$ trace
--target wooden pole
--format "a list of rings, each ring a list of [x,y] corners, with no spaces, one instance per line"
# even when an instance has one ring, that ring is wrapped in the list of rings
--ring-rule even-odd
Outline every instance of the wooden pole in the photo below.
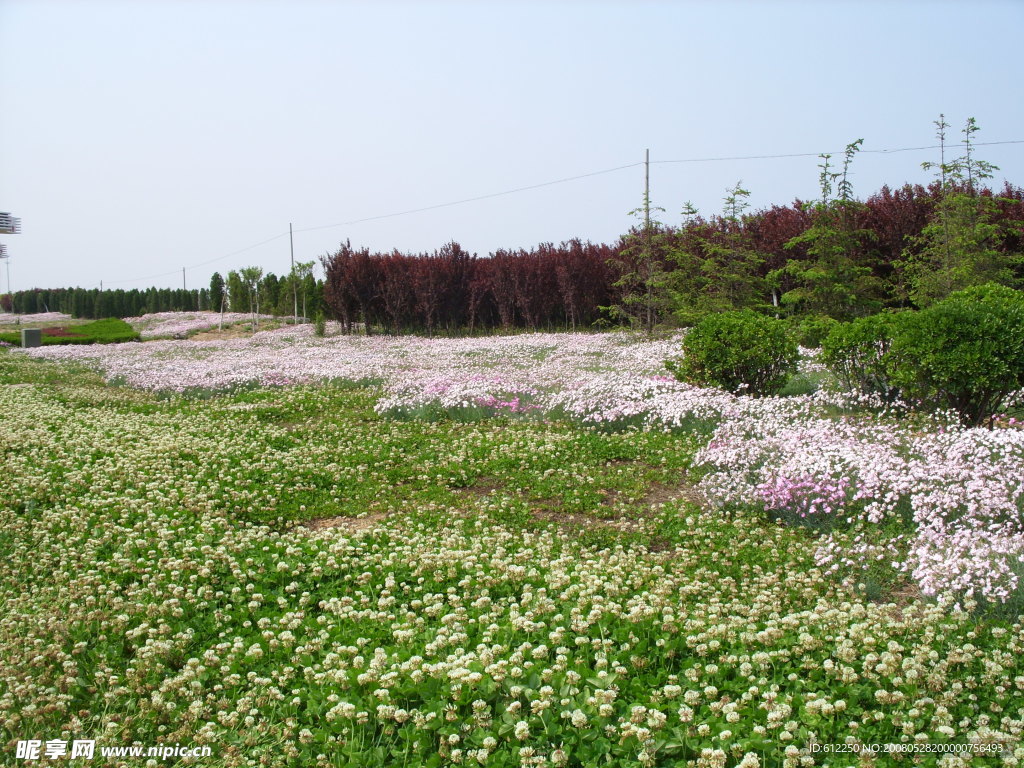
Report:
[[[297,310],[298,306],[297,299],[297,277],[295,271],[293,233],[292,225],[290,222],[289,227],[290,246],[291,256],[291,264],[293,288],[293,325],[297,325]]]

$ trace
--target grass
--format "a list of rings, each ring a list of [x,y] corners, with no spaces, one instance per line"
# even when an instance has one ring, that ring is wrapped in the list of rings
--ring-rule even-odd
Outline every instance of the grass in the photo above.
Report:
[[[68,324],[57,327],[42,327],[41,342],[45,345],[115,343],[139,340],[139,335],[128,323],[116,318],[107,318],[86,323],[76,324]],[[21,330],[13,332],[0,332],[0,342],[21,346]]]
[[[1024,629],[1012,619],[941,610],[925,602],[894,598],[899,584],[869,585],[876,603],[823,578],[813,562],[814,532],[776,524],[754,513],[719,514],[702,508],[691,494],[689,468],[705,433],[597,430],[558,420],[490,418],[473,421],[383,419],[372,410],[380,391],[373,383],[243,390],[197,398],[164,397],[104,384],[95,374],[0,352],[0,748],[3,763],[21,738],[96,738],[103,744],[211,744],[215,755],[193,764],[209,766],[490,766],[732,766],[751,754],[760,766],[796,766],[786,749],[811,759],[811,744],[867,743],[992,744],[1011,752],[1020,741],[1024,695],[1011,681],[1024,679]],[[337,516],[339,526],[312,532],[304,522]],[[999,763],[991,751],[973,758],[971,766]],[[380,520],[357,530],[345,518]]]

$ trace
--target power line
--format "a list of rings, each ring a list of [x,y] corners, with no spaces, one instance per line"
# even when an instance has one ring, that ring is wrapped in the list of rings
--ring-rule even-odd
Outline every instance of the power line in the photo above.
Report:
[[[200,263],[187,268],[192,269],[207,265],[256,248],[287,236],[290,232],[282,232],[267,239],[224,255]]]
[[[644,162],[635,162],[615,167],[482,195],[427,206],[367,217],[331,224],[295,229],[294,232],[302,233],[353,225],[445,208],[537,189],[619,171],[644,165]],[[696,158],[665,160],[651,160],[650,164],[670,164],[816,157],[826,154],[839,154],[839,152],[812,152],[780,154]],[[290,235],[290,232],[285,231],[264,240],[217,257],[181,269],[192,270],[241,254]],[[890,154],[895,153],[939,149],[941,145],[863,150],[860,153]],[[108,284],[123,284],[155,279],[178,274],[178,268],[163,273],[129,279],[104,281]],[[986,146],[1024,144],[1024,140],[1008,140],[1008,141],[974,142],[971,146]],[[965,144],[946,144],[947,149],[967,147]]]
[[[641,161],[616,167],[502,191],[428,206],[353,220],[334,224],[295,229],[294,232],[307,232],[351,225],[444,208],[540,188],[614,172],[641,165]],[[211,264],[267,244],[290,234],[289,232],[283,232],[265,240],[223,255],[183,268],[191,270]],[[138,278],[106,281],[111,284],[122,284],[150,280],[177,274],[179,269]]]
[[[288,232],[284,232],[259,242],[203,262],[182,268],[184,270],[191,270],[214,263],[251,250],[279,239],[289,234]],[[106,281],[107,283],[116,284],[120,284],[154,279],[167,276],[178,273],[178,268],[170,271],[154,275],[129,279]]]
[[[618,171],[642,165],[642,161],[612,168],[541,183],[439,204],[353,220],[339,223],[298,229],[294,232],[306,232],[351,225],[427,211],[483,200],[577,180]]]
[[[831,152],[799,153],[747,156],[696,158],[669,160],[656,160],[650,162],[653,164],[690,163],[747,160],[774,159],[808,157],[819,157],[824,154],[841,154],[841,150]],[[928,146],[867,150],[860,150],[860,154],[871,153],[888,154],[902,152],[938,149],[943,145],[932,145]],[[975,142],[970,146],[988,146],[1024,143],[1024,140],[1012,140],[1010,141],[984,142]],[[968,146],[965,144],[946,144],[945,148],[950,149]]]

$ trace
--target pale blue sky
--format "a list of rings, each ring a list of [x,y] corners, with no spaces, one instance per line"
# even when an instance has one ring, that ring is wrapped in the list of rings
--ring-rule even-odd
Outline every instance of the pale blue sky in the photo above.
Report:
[[[445,203],[637,163],[650,148],[652,200],[674,224],[684,202],[691,199],[704,214],[719,213],[726,188],[742,178],[756,207],[816,197],[817,157],[692,163],[657,163],[664,160],[837,151],[859,137],[866,151],[934,145],[934,121],[944,111],[955,142],[967,117],[978,119],[978,141],[1024,141],[1024,70],[1019,53],[1024,2],[753,2],[433,2],[227,1],[0,0],[0,208],[23,218],[23,234],[5,236],[14,287],[180,285],[183,266],[189,288],[207,284],[211,273],[256,264],[280,274],[289,270],[288,223],[294,223],[296,259],[317,259],[344,239],[376,249],[433,250],[452,238],[479,254],[575,237],[609,243],[628,228],[644,188],[642,166],[470,203],[340,227],[329,225]],[[936,151],[859,155],[854,164],[855,193],[863,198],[882,186],[929,181],[919,163],[938,159]],[[978,156],[1000,166],[995,181],[1024,184],[1024,143],[979,147]],[[278,235],[284,236],[236,255],[230,253]]]

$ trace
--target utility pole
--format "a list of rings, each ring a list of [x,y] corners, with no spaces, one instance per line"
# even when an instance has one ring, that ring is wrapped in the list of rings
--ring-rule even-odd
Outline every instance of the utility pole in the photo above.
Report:
[[[650,204],[649,181],[649,149],[645,149],[645,159],[644,163],[645,171],[644,214],[645,218],[644,241],[645,257],[644,262],[649,274],[646,276],[647,288],[647,317],[646,321],[648,334],[652,334],[654,322],[652,309],[653,289],[651,278],[653,271],[651,265],[650,238]]]
[[[187,290],[186,283],[185,269],[183,266],[182,270],[183,284],[183,290]]]
[[[645,167],[645,187],[644,200],[645,222],[645,232],[650,230],[650,205],[649,182],[649,149],[645,149],[645,159],[644,163]]]
[[[297,276],[295,270],[294,254],[293,233],[292,225],[290,222],[289,227],[290,248],[291,256],[291,265],[293,289],[293,300],[294,304],[293,315],[293,325],[297,325]]]

